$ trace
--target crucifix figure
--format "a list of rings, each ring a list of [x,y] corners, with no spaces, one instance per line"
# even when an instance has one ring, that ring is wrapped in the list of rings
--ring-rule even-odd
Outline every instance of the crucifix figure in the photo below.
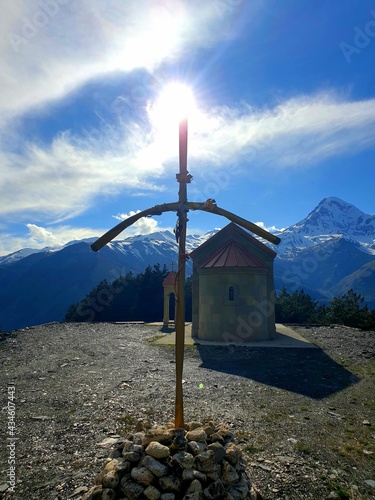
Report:
[[[93,250],[97,251],[112,240],[125,229],[143,217],[155,216],[170,211],[176,212],[178,217],[175,230],[175,234],[178,245],[178,261],[176,295],[176,342],[175,349],[176,371],[175,412],[175,428],[184,428],[182,379],[183,369],[185,331],[185,273],[187,256],[185,247],[186,243],[187,215],[190,210],[200,210],[220,215],[265,239],[275,244],[279,243],[280,239],[256,225],[240,217],[217,206],[215,200],[209,199],[204,202],[187,202],[187,184],[191,183],[192,177],[187,170],[188,119],[187,114],[179,120],[179,172],[175,175],[179,184],[178,197],[178,202],[166,203],[141,211],[121,222],[106,233],[90,246]]]

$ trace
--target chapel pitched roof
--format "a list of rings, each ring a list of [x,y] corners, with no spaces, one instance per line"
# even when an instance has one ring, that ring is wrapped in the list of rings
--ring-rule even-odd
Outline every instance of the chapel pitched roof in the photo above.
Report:
[[[201,268],[211,268],[234,267],[240,267],[263,268],[267,269],[267,266],[257,258],[251,255],[234,240],[229,240],[226,244],[214,252],[198,266]]]
[[[167,275],[167,276],[162,283],[163,286],[174,285],[176,280],[176,272],[172,271]]]

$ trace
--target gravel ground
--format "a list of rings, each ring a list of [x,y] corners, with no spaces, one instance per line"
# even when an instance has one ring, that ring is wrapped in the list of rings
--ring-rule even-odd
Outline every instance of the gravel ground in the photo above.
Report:
[[[332,327],[293,327],[304,337],[317,345],[320,349],[292,349],[197,346],[185,348],[184,383],[185,421],[209,419],[225,423],[234,432],[248,462],[248,473],[265,499],[326,499],[330,498],[375,499],[375,333],[331,325]],[[0,342],[2,429],[0,497],[26,500],[80,498],[84,491],[92,486],[111,450],[99,445],[106,438],[131,433],[140,419],[162,424],[172,420],[174,413],[174,347],[156,345],[150,340],[160,334],[158,327],[145,325],[54,323],[5,334]],[[11,453],[15,453],[16,469],[15,494],[9,490],[8,463]],[[12,405],[7,402],[15,403],[16,451],[10,449],[12,425]]]

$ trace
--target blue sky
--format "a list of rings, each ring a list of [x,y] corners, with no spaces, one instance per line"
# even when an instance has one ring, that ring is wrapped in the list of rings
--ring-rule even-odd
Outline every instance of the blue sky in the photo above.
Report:
[[[158,103],[171,82],[182,82],[192,90],[195,104],[190,112],[188,168],[194,178],[187,191],[190,202],[214,198],[219,206],[268,228],[284,228],[304,218],[325,196],[337,196],[374,215],[375,101],[375,6],[372,1],[286,0],[156,0],[152,1],[86,0],[14,0],[3,3],[0,24],[1,77],[0,89],[0,256],[25,247],[58,246],[75,239],[99,236],[129,214],[165,202],[177,200],[178,142],[177,127]],[[119,237],[175,227],[175,214],[165,214],[154,219],[143,219]],[[189,218],[189,232],[202,232],[226,225],[226,219],[194,211]]]

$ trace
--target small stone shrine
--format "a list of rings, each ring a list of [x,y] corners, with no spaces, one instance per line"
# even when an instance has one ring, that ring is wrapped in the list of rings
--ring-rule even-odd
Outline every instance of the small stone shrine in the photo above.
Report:
[[[190,254],[193,260],[193,294],[192,335],[198,339],[223,342],[246,342],[266,340],[272,340],[276,336],[275,321],[274,282],[273,261],[277,254],[234,223],[230,223]]]
[[[111,500],[124,499],[173,500],[227,499],[235,500],[244,499],[261,500],[261,496],[251,481],[246,471],[247,463],[242,456],[242,452],[235,442],[233,434],[222,424],[217,425],[209,421],[205,423],[191,422],[184,428],[174,428],[170,426],[143,426],[141,422],[134,433],[114,441],[114,449],[96,480],[96,485],[84,495],[82,500]]]
[[[164,327],[168,327],[169,323],[171,319],[175,319],[176,315],[175,314],[175,310],[170,310],[172,306],[171,303],[174,303],[173,309],[176,307],[175,301],[170,300],[175,297],[176,272],[172,270],[166,277],[162,283],[164,291],[164,301],[163,324]]]

